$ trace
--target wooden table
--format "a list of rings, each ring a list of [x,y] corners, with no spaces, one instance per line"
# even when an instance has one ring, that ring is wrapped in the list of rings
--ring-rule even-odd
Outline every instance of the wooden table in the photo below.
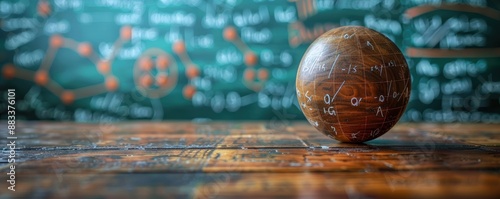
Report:
[[[275,198],[441,198],[500,198],[500,125],[449,124],[445,125],[431,124],[399,124],[382,137],[364,144],[346,144],[335,141],[321,134],[304,122],[285,122],[276,120],[256,122],[206,122],[202,121],[152,122],[134,122],[90,124],[51,122],[26,122],[18,121],[16,147],[16,192],[9,191],[7,182],[9,167],[7,163],[8,141],[5,137],[7,126],[2,121],[0,143],[4,150],[1,161],[0,198]]]

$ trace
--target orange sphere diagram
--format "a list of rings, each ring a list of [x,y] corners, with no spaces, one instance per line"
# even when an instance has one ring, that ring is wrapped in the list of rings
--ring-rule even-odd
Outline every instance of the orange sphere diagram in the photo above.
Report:
[[[409,101],[411,86],[411,78],[408,66],[404,56],[396,45],[389,39],[380,33],[371,29],[359,26],[345,26],[330,30],[319,37],[311,44],[303,56],[296,77],[296,90],[299,104],[303,113],[311,125],[324,134],[331,138],[344,142],[359,143],[374,139],[388,132],[398,121],[402,115]]]

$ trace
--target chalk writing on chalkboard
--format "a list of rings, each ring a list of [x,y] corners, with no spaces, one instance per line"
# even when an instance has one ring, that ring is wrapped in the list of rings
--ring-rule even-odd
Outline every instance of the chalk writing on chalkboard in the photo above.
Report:
[[[500,11],[498,5],[491,1],[468,1],[449,3],[445,1],[438,3],[419,4],[417,0],[409,3],[403,15],[406,19],[405,29],[403,45],[409,60],[414,66],[413,74],[415,78],[413,83],[416,87],[406,115],[409,121],[465,122],[498,122],[500,118],[498,111],[500,111],[500,94],[492,89],[498,80],[491,75],[497,73],[500,62],[500,40],[493,34],[500,29]]]

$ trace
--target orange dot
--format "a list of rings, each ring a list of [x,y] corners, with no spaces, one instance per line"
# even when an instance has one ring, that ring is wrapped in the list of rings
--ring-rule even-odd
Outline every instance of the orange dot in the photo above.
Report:
[[[168,82],[168,76],[165,74],[158,74],[156,77],[156,84],[161,87],[167,86]]]
[[[75,98],[74,93],[70,91],[64,91],[61,95],[60,97],[63,103],[67,105],[73,103],[73,102]]]
[[[147,88],[151,86],[153,82],[153,78],[150,76],[152,75],[146,74],[144,75],[140,78],[140,82],[141,86]]]
[[[108,74],[110,71],[111,67],[109,62],[104,60],[100,60],[102,61],[99,61],[98,66],[97,64],[98,70],[99,72],[104,75]]]
[[[247,68],[246,70],[245,68],[244,75],[244,79],[249,82],[250,82],[254,81],[255,77],[255,70],[253,69]]]
[[[247,52],[249,53],[245,53],[245,64],[248,66],[254,66],[257,62],[257,57],[254,53],[250,52]]]
[[[153,66],[153,64],[152,60],[148,57],[142,57],[139,62],[139,65],[141,69],[145,71],[149,71],[152,70]]]
[[[186,70],[186,76],[190,79],[194,78],[198,76],[199,76],[200,71],[199,71],[198,67],[194,65],[190,65]]]
[[[237,37],[237,32],[235,28],[230,26],[231,27],[226,27],[223,32],[223,36],[225,40],[230,41],[232,41],[236,39]]]
[[[258,70],[258,78],[261,80],[267,80],[269,76],[269,72],[266,68],[262,68]]]
[[[180,41],[176,41],[173,46],[173,50],[176,54],[180,54],[184,53],[186,49],[185,45],[183,41],[179,40]]]
[[[59,35],[52,35],[50,39],[50,46],[54,48],[58,48],[62,46],[64,42],[64,39]]]
[[[196,88],[194,86],[190,85],[186,85],[183,90],[183,94],[186,99],[192,99],[192,98],[194,95],[196,91]]]
[[[45,1],[39,1],[38,5],[37,6],[37,10],[39,15],[42,16],[48,16],[50,14],[51,10],[49,3]]]
[[[36,83],[40,85],[44,85],[47,84],[47,83],[49,79],[47,72],[43,70],[41,70],[37,72],[36,71],[34,79]]]
[[[132,35],[132,28],[129,26],[125,26],[121,28],[120,32],[120,36],[122,40],[130,40]]]
[[[158,56],[156,60],[156,64],[159,70],[160,69],[166,69],[169,65],[170,63],[168,57],[163,55],[159,55],[161,56]]]
[[[114,91],[118,88],[119,84],[116,78],[112,76],[110,76],[106,78],[105,85],[107,90],[110,91]]]
[[[3,76],[7,79],[12,79],[15,75],[15,67],[11,64],[8,64],[4,65],[4,66],[2,70],[3,74]]]
[[[78,47],[78,51],[81,56],[87,57],[91,55],[93,50],[92,51],[92,46],[88,43],[81,43]]]

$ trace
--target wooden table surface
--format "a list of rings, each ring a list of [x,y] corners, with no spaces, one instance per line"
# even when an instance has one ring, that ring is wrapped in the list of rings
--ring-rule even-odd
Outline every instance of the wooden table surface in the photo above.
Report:
[[[0,145],[3,151],[0,161],[0,198],[273,198],[277,197],[296,198],[500,198],[500,124],[399,124],[382,137],[364,144],[346,144],[335,141],[321,134],[305,122],[256,121],[252,122],[206,122],[202,121],[134,122],[92,124],[49,122],[34,122],[18,121],[16,131],[16,192],[9,191],[7,182],[9,167],[7,163],[8,143],[6,121],[0,125]]]

